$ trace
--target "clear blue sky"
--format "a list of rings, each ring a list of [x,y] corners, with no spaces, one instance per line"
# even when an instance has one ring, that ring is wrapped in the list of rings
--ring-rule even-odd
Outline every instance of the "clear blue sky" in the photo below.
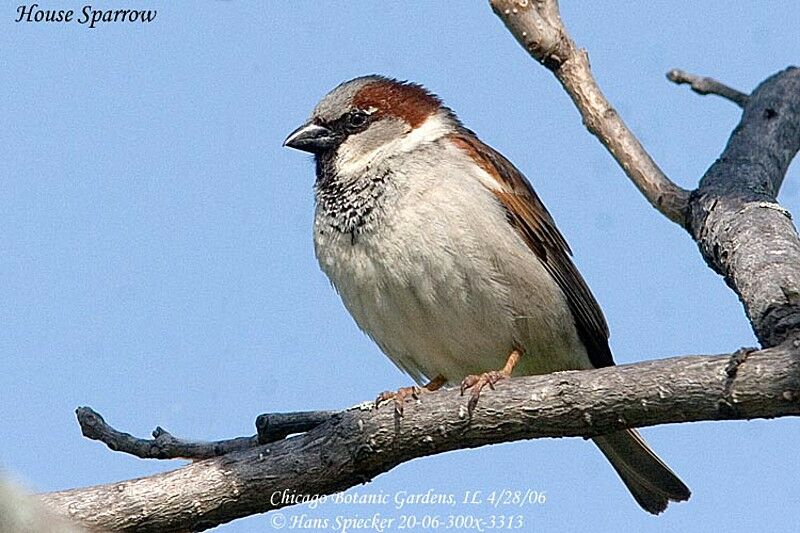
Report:
[[[280,147],[285,135],[304,120],[317,100],[339,81],[373,72],[419,81],[441,95],[463,120],[529,176],[576,252],[576,261],[606,312],[616,361],[624,363],[683,354],[720,353],[756,343],[736,296],[705,265],[689,237],[648,205],[597,141],[586,132],[575,109],[552,76],[528,57],[483,2],[172,2],[98,2],[96,7],[144,7],[159,9],[155,23],[98,27],[14,23],[17,1],[0,7],[0,104],[4,117],[0,133],[0,416],[0,465],[34,490],[45,491],[120,480],[178,467],[180,462],[145,461],[119,454],[80,436],[72,410],[90,404],[116,426],[144,437],[158,424],[185,438],[221,438],[252,433],[257,413],[347,407],[409,382],[354,325],[315,262],[311,240],[313,164],[308,156]],[[365,492],[531,489],[547,491],[547,504],[523,512],[529,527],[539,531],[591,529],[595,531],[795,531],[800,503],[797,454],[798,420],[698,423],[645,429],[645,437],[693,489],[692,499],[655,518],[640,511],[596,448],[580,439],[538,440],[446,454],[407,463],[355,490]],[[734,104],[669,84],[663,75],[672,66],[714,77],[748,92],[766,76],[800,60],[800,5],[794,2],[590,2],[563,0],[563,16],[575,39],[589,50],[595,75],[611,101],[669,176],[690,189],[719,154],[740,115]],[[785,206],[800,215],[800,166],[792,166],[780,198]],[[271,531],[269,513],[219,528],[227,532]],[[326,506],[314,516],[371,514],[372,510]],[[489,515],[493,511],[460,506],[430,510]],[[83,2],[51,0],[47,7],[81,9]],[[289,508],[286,517],[311,511]]]

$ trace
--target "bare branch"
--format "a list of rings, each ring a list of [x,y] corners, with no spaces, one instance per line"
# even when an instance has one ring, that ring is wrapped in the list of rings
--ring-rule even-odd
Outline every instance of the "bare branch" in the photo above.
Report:
[[[190,441],[176,438],[159,426],[153,432],[153,439],[141,439],[115,429],[106,423],[102,416],[89,407],[80,407],[75,411],[83,435],[90,439],[100,441],[107,445],[110,449],[130,454],[141,458],[172,459],[176,458],[199,459],[213,457],[239,450],[246,449],[258,445],[258,440],[256,436],[238,438],[212,442]]]
[[[698,94],[705,95],[711,94],[716,95],[731,101],[743,108],[747,103],[748,99],[748,95],[732,88],[712,78],[694,75],[678,69],[671,69],[666,75],[669,80],[677,84],[689,84],[691,89]]]
[[[587,129],[606,147],[628,176],[647,199],[657,210],[682,227],[686,227],[688,213],[689,193],[670,180],[656,164],[605,97],[593,77],[586,51],[577,47],[570,37],[561,20],[557,0],[490,0],[493,10],[529,54],[553,72],[569,95],[580,112]]]
[[[778,204],[776,198],[789,165],[800,148],[800,69],[790,68],[767,79],[749,96],[741,121],[732,134],[722,155],[709,169],[692,195],[690,224],[689,229],[709,266],[724,277],[742,301],[755,333],[763,346],[773,346],[782,342],[800,328],[800,241],[789,212]]]
[[[716,356],[690,356],[608,368],[517,378],[498,384],[497,389],[483,397],[470,421],[464,401],[454,389],[423,396],[424,407],[408,406],[396,431],[393,408],[353,410],[336,414],[330,420],[307,433],[277,442],[197,462],[167,473],[117,483],[48,494],[40,497],[54,510],[92,527],[143,532],[201,530],[244,516],[284,507],[288,502],[271,496],[282,491],[310,496],[335,493],[364,482],[411,459],[454,450],[531,438],[599,435],[624,428],[690,421],[763,418],[800,415],[800,339],[767,350]]]
[[[110,449],[130,454],[140,458],[167,459],[181,458],[194,460],[210,458],[253,447],[282,439],[291,434],[305,432],[330,419],[337,411],[322,411],[272,414],[262,414],[256,419],[257,435],[216,441],[192,441],[175,437],[161,427],[156,427],[152,434],[153,439],[141,439],[115,429],[106,422],[101,415],[89,407],[80,407],[75,411],[83,435],[93,440],[97,440],[107,445]]]

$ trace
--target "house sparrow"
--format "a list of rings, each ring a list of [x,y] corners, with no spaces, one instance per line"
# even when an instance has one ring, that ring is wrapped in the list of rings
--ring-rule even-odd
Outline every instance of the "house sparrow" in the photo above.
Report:
[[[482,389],[510,376],[604,367],[614,364],[608,342],[608,327],[597,302],[571,260],[569,246],[528,181],[505,157],[478,139],[439,98],[418,85],[379,76],[364,76],[341,84],[321,100],[306,123],[289,135],[284,145],[314,154],[316,163],[314,241],[317,259],[360,328],[368,334],[394,363],[425,387],[406,387],[394,393],[384,393],[379,399],[394,398],[399,412],[406,397],[460,381],[462,390],[472,389],[468,408],[474,409]],[[691,492],[633,429],[593,438],[641,507],[655,515],[665,509],[669,501],[687,501]]]

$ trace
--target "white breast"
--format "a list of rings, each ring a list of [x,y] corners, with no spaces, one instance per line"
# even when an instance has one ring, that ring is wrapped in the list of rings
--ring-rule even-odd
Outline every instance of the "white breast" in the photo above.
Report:
[[[517,373],[526,374],[590,367],[587,355],[578,338],[571,315],[560,289],[508,222],[504,210],[486,185],[491,178],[455,147],[441,143],[419,154],[407,154],[402,164],[392,161],[393,171],[379,212],[357,237],[331,229],[326,215],[318,208],[314,229],[315,251],[322,269],[333,283],[356,322],[396,364],[418,381],[441,374],[454,383],[466,375],[501,368],[513,347],[522,347],[525,353]],[[441,152],[432,157],[430,150]]]

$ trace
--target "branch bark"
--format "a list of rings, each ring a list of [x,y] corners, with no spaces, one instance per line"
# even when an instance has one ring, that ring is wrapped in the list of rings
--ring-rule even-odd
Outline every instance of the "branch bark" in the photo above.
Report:
[[[194,463],[171,472],[128,481],[43,495],[42,499],[57,512],[80,520],[91,527],[140,532],[203,530],[233,519],[282,507],[289,504],[280,497],[281,491],[309,496],[331,494],[364,482],[406,461],[443,452],[517,440],[550,437],[599,435],[624,428],[692,421],[767,418],[800,414],[800,339],[771,349],[716,356],[690,356],[594,370],[517,378],[499,384],[492,394],[485,394],[470,421],[464,401],[454,389],[423,396],[419,406],[408,406],[397,430],[393,408],[346,410],[308,433],[282,441]]]
[[[689,231],[698,244],[702,255],[711,268],[722,275],[739,296],[758,339],[764,347],[777,345],[800,328],[800,241],[789,212],[778,204],[776,198],[788,167],[800,147],[800,69],[789,68],[765,80],[748,98],[741,121],[732,134],[722,155],[707,171],[691,198]]]

